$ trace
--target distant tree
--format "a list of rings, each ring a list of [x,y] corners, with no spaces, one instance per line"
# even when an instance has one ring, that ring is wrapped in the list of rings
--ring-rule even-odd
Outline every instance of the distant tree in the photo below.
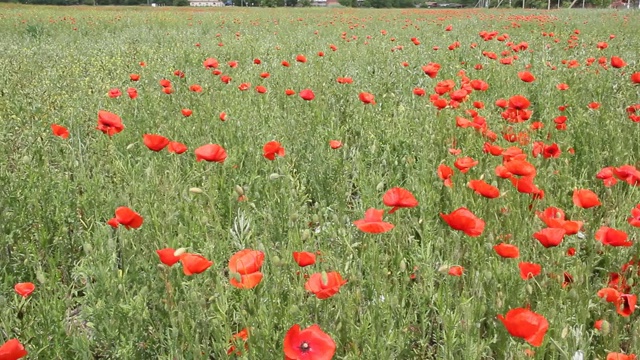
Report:
[[[188,0],[174,0],[173,2],[173,6],[188,6],[190,5]]]
[[[301,6],[305,7],[309,7],[313,4],[311,4],[311,0],[302,0],[299,2]]]

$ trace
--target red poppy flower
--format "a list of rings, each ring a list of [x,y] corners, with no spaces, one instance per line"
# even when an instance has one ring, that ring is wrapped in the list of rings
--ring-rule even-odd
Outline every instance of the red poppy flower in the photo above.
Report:
[[[535,81],[535,78],[533,74],[528,71],[521,71],[523,72],[518,72],[518,75],[521,80],[528,83]]]
[[[468,182],[468,187],[475,191],[478,194],[487,198],[496,198],[500,196],[499,189],[487,183],[482,180],[472,180]]]
[[[606,360],[636,360],[636,355],[634,354],[626,355],[622,353],[612,352],[611,352],[607,354]]]
[[[565,83],[560,83],[556,85],[556,88],[559,90],[564,91],[569,89],[569,86]]]
[[[230,68],[237,68],[238,64],[238,62],[234,60],[232,61],[228,61],[227,63]]]
[[[208,58],[204,60],[203,64],[206,69],[217,68],[219,67],[219,63],[217,59],[213,58]]]
[[[110,89],[108,95],[111,98],[117,98],[121,96],[122,95],[122,91],[121,93],[120,89],[114,88],[115,89]]]
[[[617,56],[612,56],[611,59],[611,66],[615,68],[621,68],[626,66],[627,65],[625,61],[619,57]]]
[[[633,245],[633,242],[627,241],[628,237],[627,233],[623,231],[604,226],[602,226],[595,234],[595,238],[603,244],[618,247],[629,247]]]
[[[330,272],[328,273],[324,272],[322,273],[318,273],[312,274],[305,284],[305,290],[306,290],[312,293],[319,299],[327,299],[339,292],[340,287],[347,283],[338,272]]]
[[[143,140],[144,144],[152,151],[158,152],[162,150],[169,144],[170,140],[163,136],[155,134],[143,134]]]
[[[464,271],[464,268],[461,266],[457,266],[457,265],[455,266],[451,266],[448,270],[448,275],[454,276],[458,277],[463,275]]]
[[[285,93],[288,96],[294,95],[297,93],[293,90],[291,89],[287,89],[286,88]]]
[[[612,172],[618,179],[626,182],[630,185],[636,186],[640,184],[640,172],[634,166],[628,165],[622,165],[624,166],[616,167],[612,168]]]
[[[461,171],[459,172],[465,173],[478,164],[479,162],[470,157],[460,157],[462,158],[457,158],[454,164],[455,167]]]
[[[168,145],[168,151],[171,153],[181,154],[187,151],[187,147],[183,144],[179,142],[174,141],[170,141]]]
[[[301,331],[299,325],[295,324],[287,332],[284,339],[284,348],[285,360],[331,360],[335,354],[336,344],[328,334],[324,333],[318,325],[313,325]]]
[[[126,229],[132,229],[130,228],[136,229],[140,227],[143,223],[143,218],[138,213],[127,207],[118,207],[115,211],[115,219],[118,224],[124,225]]]
[[[606,167],[602,168],[597,174],[595,178],[603,180],[603,185],[606,187],[610,187],[616,184],[618,180],[615,176],[613,171],[614,167],[609,166],[611,167]]]
[[[304,89],[299,92],[299,96],[304,100],[309,101],[313,100],[315,97],[315,95],[311,89]]]
[[[230,282],[233,287],[244,289],[250,289],[255,287],[261,282],[263,275],[260,271],[264,261],[264,253],[260,251],[249,249],[244,249],[234,254],[230,259],[228,264],[231,275]],[[238,277],[240,278],[238,282]]]
[[[424,96],[426,93],[425,89],[416,87],[416,88],[413,89],[413,94],[417,96]]]
[[[588,108],[593,110],[597,110],[600,106],[600,103],[596,102],[592,102],[588,104]]]
[[[117,115],[103,110],[98,111],[98,124],[97,129],[110,136],[112,136],[120,132],[124,129],[121,118]]]
[[[382,233],[387,232],[393,229],[394,225],[390,223],[382,221],[384,210],[380,210],[373,208],[369,208],[365,213],[364,218],[354,221],[354,225],[363,232],[368,233]]]
[[[140,75],[138,74],[130,74],[130,80],[133,81],[139,81],[140,77]]]
[[[332,150],[333,149],[338,149],[342,147],[342,142],[338,140],[331,140],[330,139],[329,144]]]
[[[179,256],[175,256],[175,252],[176,250],[172,248],[166,248],[164,249],[156,250],[157,255],[158,255],[161,262],[170,267],[172,266],[179,261],[180,261],[180,257]]]
[[[290,63],[288,61],[284,60],[281,62],[281,65],[285,67],[289,67],[290,65]]]
[[[35,286],[33,283],[29,282],[25,282],[23,283],[19,283],[15,284],[14,288],[15,292],[24,298],[26,298],[35,290]],[[1,355],[0,359],[2,359]]]
[[[27,355],[28,353],[18,339],[10,339],[1,346],[0,347],[0,359],[5,360],[16,360],[21,358]]]
[[[340,84],[351,84],[353,83],[353,79],[350,77],[339,77],[335,80]]]
[[[316,260],[316,255],[315,253],[307,252],[293,252],[293,257],[295,261],[300,267],[304,267],[309,266],[315,264]]]
[[[221,112],[219,115],[219,119],[222,121],[226,121],[227,116],[226,112]]]
[[[280,157],[284,157],[285,155],[285,150],[278,141],[268,141],[263,147],[263,156],[267,159],[272,161],[275,160],[276,155]]]
[[[136,99],[138,95],[137,89],[132,87],[130,87],[127,89],[127,93],[131,100],[132,99]]]
[[[183,271],[186,276],[190,276],[194,274],[198,274],[203,272],[210,267],[214,263],[201,255],[188,253],[184,253],[180,255],[180,261],[183,267]]]
[[[614,304],[618,302],[620,298],[621,294],[618,290],[614,288],[609,287],[601,289],[597,292],[597,296],[605,300],[606,301]]]
[[[238,88],[240,91],[244,91],[248,90],[251,86],[251,84],[249,83],[241,83],[238,87]]]
[[[400,208],[412,208],[418,206],[418,202],[415,198],[411,192],[402,188],[396,187],[389,190],[384,194],[383,199],[383,203],[387,206],[393,207],[388,213],[391,214]]]
[[[261,85],[257,86],[256,86],[255,90],[257,90],[255,91],[261,94],[263,94],[267,92],[267,88]]]
[[[485,222],[466,208],[462,207],[449,214],[440,213],[440,216],[452,229],[462,231],[469,236],[476,237],[481,235],[485,226]]]
[[[533,346],[537,347],[541,345],[549,325],[547,319],[541,315],[524,308],[516,308],[508,311],[506,316],[498,315],[498,318],[503,324],[507,330],[512,336],[521,338]]]
[[[637,300],[637,296],[630,294],[621,294],[620,297],[616,303],[616,312],[620,315],[626,317],[630,316],[634,311],[636,306]]]
[[[195,150],[196,159],[197,163],[203,160],[210,162],[224,163],[227,157],[226,150],[221,146],[217,144],[208,144],[200,147]]]
[[[193,111],[191,109],[187,109],[185,108],[181,110],[182,115],[185,117],[190,117],[192,115]]]
[[[189,87],[189,89],[190,91],[198,93],[202,92],[203,90],[202,86],[201,86],[197,84],[194,84]]]
[[[245,351],[248,350],[248,346],[247,341],[249,337],[249,328],[245,328],[233,335],[230,341],[230,346],[227,351],[227,355],[235,354],[237,356],[242,356],[242,351],[237,348],[236,346],[238,342],[244,343],[244,347]]]
[[[476,79],[472,80],[471,80],[470,84],[473,89],[479,91],[484,91],[488,90],[489,86],[489,84],[482,80]]]
[[[376,104],[374,95],[366,92],[361,92],[359,95],[359,99],[365,104],[370,104],[374,105]]]
[[[533,234],[533,237],[536,239],[546,248],[558,246],[562,241],[566,233],[563,228],[553,228],[549,227],[541,230]]]
[[[66,140],[69,136],[69,132],[67,128],[63,126],[56,124],[52,124],[51,127],[52,131],[55,137],[56,136],[60,137]]]
[[[453,169],[446,165],[442,164],[440,164],[437,170],[437,174],[440,179],[444,181],[444,185],[447,187],[451,187],[453,186],[452,179],[453,173]]]
[[[523,280],[527,280],[539,275],[541,272],[542,267],[539,264],[526,262],[520,262],[518,265],[520,272],[520,276]]]
[[[508,161],[503,164],[508,171],[514,175],[526,177],[532,177],[536,175],[536,168],[530,163],[525,160],[519,160],[514,160]]]
[[[171,87],[171,81],[167,79],[161,79],[159,82],[160,85],[164,88]]]
[[[165,87],[162,89],[163,93],[168,94],[172,94],[174,91],[172,87]]]
[[[185,77],[185,73],[180,70],[175,70],[174,72],[174,76],[176,76],[182,79],[183,78]]]
[[[632,74],[630,78],[632,83],[635,84],[640,84],[640,72],[636,72]]]
[[[640,204],[637,205],[631,211],[631,215],[632,216],[627,219],[629,224],[632,226],[636,227],[640,227]]]
[[[435,78],[437,75],[441,67],[441,65],[437,63],[430,63],[422,67],[423,72],[431,78]]]
[[[510,98],[508,103],[510,108],[518,110],[522,110],[527,109],[530,105],[530,104],[529,100],[525,97],[521,95],[515,95]]]
[[[593,191],[586,189],[579,189],[574,191],[573,196],[573,203],[577,206],[586,209],[602,205],[597,195]]]
[[[296,61],[298,62],[305,63],[307,62],[307,58],[303,55],[297,55],[296,57]]]
[[[518,258],[519,256],[519,249],[517,246],[503,243],[500,243],[500,244],[493,246],[494,251],[500,256],[503,258]]]

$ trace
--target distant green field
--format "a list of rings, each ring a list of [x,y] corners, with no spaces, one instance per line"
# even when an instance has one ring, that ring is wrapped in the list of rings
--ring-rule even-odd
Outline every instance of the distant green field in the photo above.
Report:
[[[636,309],[640,204],[640,104],[640,18],[639,12],[597,11],[413,10],[67,7],[39,7],[0,5],[0,279],[0,346],[0,359],[15,359],[23,354],[15,338],[33,359],[365,359],[633,359],[640,350],[640,326]]]

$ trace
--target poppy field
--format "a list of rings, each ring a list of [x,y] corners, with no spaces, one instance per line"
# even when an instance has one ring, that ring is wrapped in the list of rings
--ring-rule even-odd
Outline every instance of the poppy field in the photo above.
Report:
[[[470,359],[635,359],[640,350],[637,297],[639,291],[640,163],[640,17],[636,12],[600,11],[282,9],[203,9],[92,7],[40,7],[0,5],[0,117],[2,121],[0,179],[0,359]]]

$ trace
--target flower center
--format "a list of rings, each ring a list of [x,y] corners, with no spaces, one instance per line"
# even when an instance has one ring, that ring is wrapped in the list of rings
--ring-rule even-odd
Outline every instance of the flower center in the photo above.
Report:
[[[310,346],[305,340],[299,347],[300,350],[304,353],[310,351]]]

